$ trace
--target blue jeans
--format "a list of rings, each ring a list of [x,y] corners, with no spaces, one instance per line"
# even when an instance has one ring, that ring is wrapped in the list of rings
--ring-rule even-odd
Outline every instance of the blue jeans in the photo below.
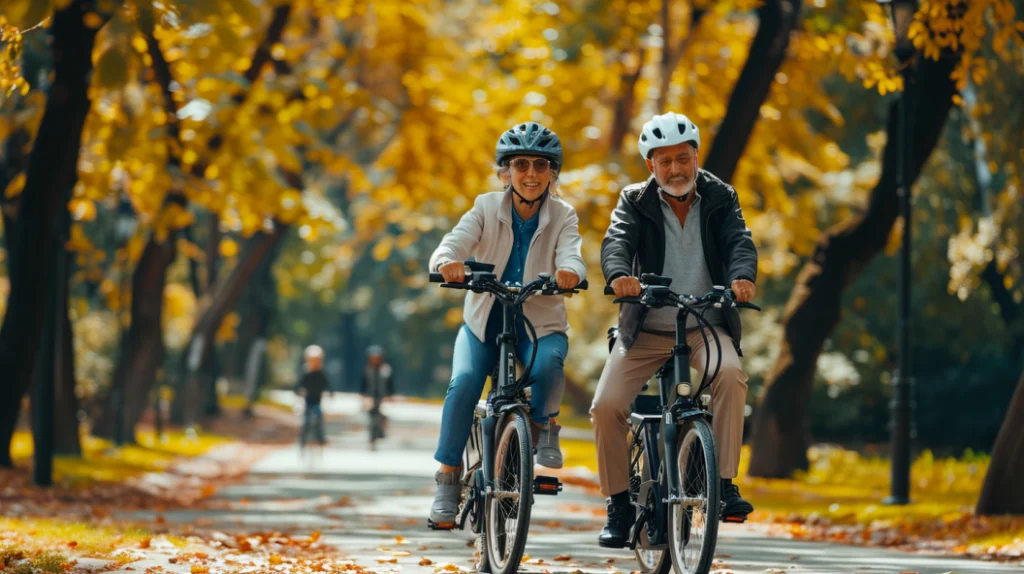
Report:
[[[464,324],[459,332],[454,346],[452,377],[444,402],[439,442],[434,458],[443,465],[460,466],[462,457],[471,429],[475,407],[482,394],[486,379],[492,372],[500,353],[495,339],[501,328],[500,313],[496,322],[493,313],[487,327],[487,342],[481,342]],[[558,415],[565,384],[563,368],[568,349],[567,336],[563,333],[553,333],[540,338],[537,343],[537,355],[530,375],[534,380],[531,390],[532,419],[538,423],[546,423],[550,418]],[[516,356],[525,366],[529,361],[533,346],[520,320],[517,330]]]
[[[306,444],[307,435],[312,429],[315,441],[321,444],[325,444],[326,440],[321,405],[308,405],[307,403],[304,413],[302,426],[300,432],[300,447]]]

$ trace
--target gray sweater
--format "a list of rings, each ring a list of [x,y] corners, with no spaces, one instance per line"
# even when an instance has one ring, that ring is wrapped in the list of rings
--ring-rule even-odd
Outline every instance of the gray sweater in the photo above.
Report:
[[[690,295],[701,296],[711,291],[714,286],[704,255],[700,228],[701,198],[698,194],[688,212],[685,226],[681,225],[677,217],[665,198],[659,196],[664,222],[666,244],[664,265],[661,275],[672,278],[671,290],[681,295]],[[660,309],[652,309],[644,322],[643,330],[674,332],[677,307],[665,307]],[[722,325],[720,309],[709,309],[704,316],[714,325]],[[687,329],[697,328],[696,320],[692,315],[687,318]]]

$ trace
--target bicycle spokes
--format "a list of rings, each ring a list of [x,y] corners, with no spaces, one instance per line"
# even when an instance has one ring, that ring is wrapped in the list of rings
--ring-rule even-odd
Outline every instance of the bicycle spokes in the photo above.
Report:
[[[489,553],[492,570],[497,574],[511,574],[516,571],[524,551],[530,516],[533,483],[532,474],[533,463],[532,448],[526,416],[518,410],[508,421],[502,430],[496,451],[494,490],[490,495],[487,529]]]
[[[671,540],[670,545],[678,574],[703,574],[709,571],[717,539],[719,498],[717,461],[715,457],[714,446],[710,425],[704,419],[695,419],[681,440],[677,459],[679,472],[680,492],[671,510]]]

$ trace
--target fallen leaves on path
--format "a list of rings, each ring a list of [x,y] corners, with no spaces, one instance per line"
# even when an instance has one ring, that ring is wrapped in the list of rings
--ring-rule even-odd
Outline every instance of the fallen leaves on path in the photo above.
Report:
[[[844,524],[819,515],[805,517],[794,515],[766,515],[764,523],[747,525],[768,534],[802,540],[820,541],[904,550],[967,556],[986,560],[1013,561],[1024,558],[1024,517],[978,517],[968,511],[930,519],[906,520],[878,520],[868,524]]]

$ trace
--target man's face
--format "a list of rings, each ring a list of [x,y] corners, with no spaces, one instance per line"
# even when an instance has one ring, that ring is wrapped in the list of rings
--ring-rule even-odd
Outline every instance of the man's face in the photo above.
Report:
[[[369,363],[373,366],[379,366],[383,361],[383,357],[379,355],[371,355],[369,358]]]
[[[645,160],[659,185],[671,195],[682,196],[694,189],[697,172],[697,163],[698,151],[689,143],[681,143],[676,145],[655,149],[651,159]]]

